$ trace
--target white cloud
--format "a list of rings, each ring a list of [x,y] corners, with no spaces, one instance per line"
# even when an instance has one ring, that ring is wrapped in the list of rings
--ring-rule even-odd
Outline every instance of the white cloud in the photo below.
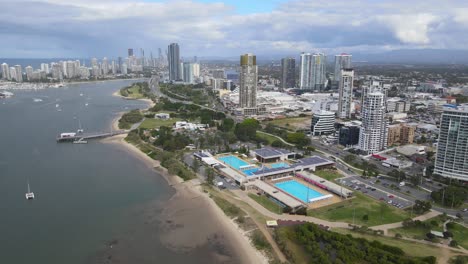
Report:
[[[460,0],[446,0],[443,5],[437,0],[402,1],[398,0],[377,1],[373,0],[337,0],[291,1],[281,4],[275,11],[242,15],[234,13],[234,8],[223,3],[203,3],[192,0],[153,2],[140,0],[49,0],[0,0],[2,9],[0,13],[0,38],[11,40],[0,52],[0,57],[31,55],[35,45],[42,56],[64,52],[63,56],[114,56],[122,53],[129,47],[150,49],[165,48],[169,42],[180,42],[182,53],[188,55],[235,55],[248,51],[259,53],[297,53],[301,51],[322,51],[335,52],[370,51],[407,48],[465,48],[462,44],[468,40],[465,32],[468,25],[468,2]],[[50,54],[45,54],[48,46]]]

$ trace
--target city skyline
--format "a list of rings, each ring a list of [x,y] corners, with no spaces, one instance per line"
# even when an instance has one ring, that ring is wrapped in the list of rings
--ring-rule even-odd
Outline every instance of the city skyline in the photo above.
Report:
[[[183,43],[184,54],[209,57],[222,55],[230,57],[249,52],[262,56],[281,54],[288,55],[303,52],[318,52],[327,54],[352,53],[372,53],[408,49],[433,49],[466,50],[464,44],[468,37],[464,33],[468,27],[467,3],[460,1],[447,1],[442,9],[435,1],[419,1],[410,3],[401,1],[336,1],[332,3],[321,1],[308,2],[294,1],[259,1],[252,5],[245,1],[227,1],[221,2],[208,0],[198,1],[102,1],[76,0],[64,4],[57,0],[25,1],[7,1],[2,2],[3,11],[0,17],[2,28],[0,35],[6,44],[0,53],[0,57],[17,58],[45,58],[60,57],[79,58],[123,55],[122,50],[128,47],[150,51],[174,42]]]

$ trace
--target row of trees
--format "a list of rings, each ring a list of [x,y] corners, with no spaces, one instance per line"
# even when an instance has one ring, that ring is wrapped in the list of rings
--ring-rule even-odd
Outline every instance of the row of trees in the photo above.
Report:
[[[413,258],[406,256],[403,250],[399,248],[383,244],[377,241],[371,241],[361,238],[354,238],[349,235],[344,235],[332,232],[326,231],[314,224],[307,223],[302,225],[277,229],[276,234],[276,238],[280,247],[281,247],[288,257],[298,263],[306,260],[297,259],[297,255],[292,253],[289,249],[291,242],[304,251],[308,259],[313,260],[313,263],[329,264],[336,263],[345,263],[350,264],[357,263],[404,264],[415,264],[436,263],[436,257]],[[288,232],[283,232],[285,228]]]
[[[466,187],[452,186],[448,186],[433,192],[431,194],[431,198],[436,202],[445,206],[459,207],[460,206],[464,204],[468,197],[468,190]]]
[[[127,129],[131,128],[131,125],[139,122],[143,120],[143,116],[139,110],[138,109],[134,109],[127,113],[123,114],[120,120],[119,121],[119,128],[123,129]]]

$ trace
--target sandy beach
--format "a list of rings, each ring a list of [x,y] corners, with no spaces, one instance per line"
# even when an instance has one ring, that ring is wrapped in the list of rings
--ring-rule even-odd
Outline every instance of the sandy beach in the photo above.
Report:
[[[159,161],[154,160],[139,150],[138,148],[123,139],[127,136],[124,134],[101,140],[105,143],[116,144],[141,160],[151,169],[161,176],[177,191],[165,205],[163,211],[158,217],[159,226],[161,234],[160,241],[167,247],[175,251],[182,252],[190,251],[199,248],[209,248],[212,253],[212,258],[216,260],[216,263],[268,263],[267,258],[253,247],[250,242],[248,237],[244,236],[241,230],[233,223],[207,194],[202,191],[201,186],[197,185],[198,180],[194,180],[185,182],[178,176],[170,175],[165,168],[161,167]],[[118,121],[123,113],[117,115],[113,120],[111,125],[114,130],[118,130]],[[121,97],[118,90],[112,95]]]
[[[196,180],[185,182],[177,176],[169,175],[166,169],[160,166],[159,161],[152,159],[143,153],[136,147],[124,141],[125,135],[120,135],[105,139],[102,142],[106,143],[117,144],[122,147],[132,155],[136,156],[141,160],[150,168],[155,170],[156,174],[161,175],[176,192],[164,206],[161,214],[157,216],[159,224],[159,230],[161,234],[159,238],[164,245],[174,251],[183,253],[201,248],[209,248],[212,253],[212,258],[216,260],[216,263],[268,263],[266,257],[255,249],[250,243],[249,239],[240,232],[242,232],[224,213],[214,202],[198,185]]]

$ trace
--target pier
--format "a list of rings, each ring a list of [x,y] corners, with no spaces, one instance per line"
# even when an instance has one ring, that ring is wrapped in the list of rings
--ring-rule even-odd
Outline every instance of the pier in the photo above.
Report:
[[[80,140],[99,139],[99,138],[112,137],[112,136],[124,134],[129,133],[130,130],[117,130],[119,131],[115,131],[104,133],[106,132],[90,133],[63,133],[59,135],[56,139],[58,143],[67,142],[72,142]],[[66,136],[63,135],[66,134]]]

